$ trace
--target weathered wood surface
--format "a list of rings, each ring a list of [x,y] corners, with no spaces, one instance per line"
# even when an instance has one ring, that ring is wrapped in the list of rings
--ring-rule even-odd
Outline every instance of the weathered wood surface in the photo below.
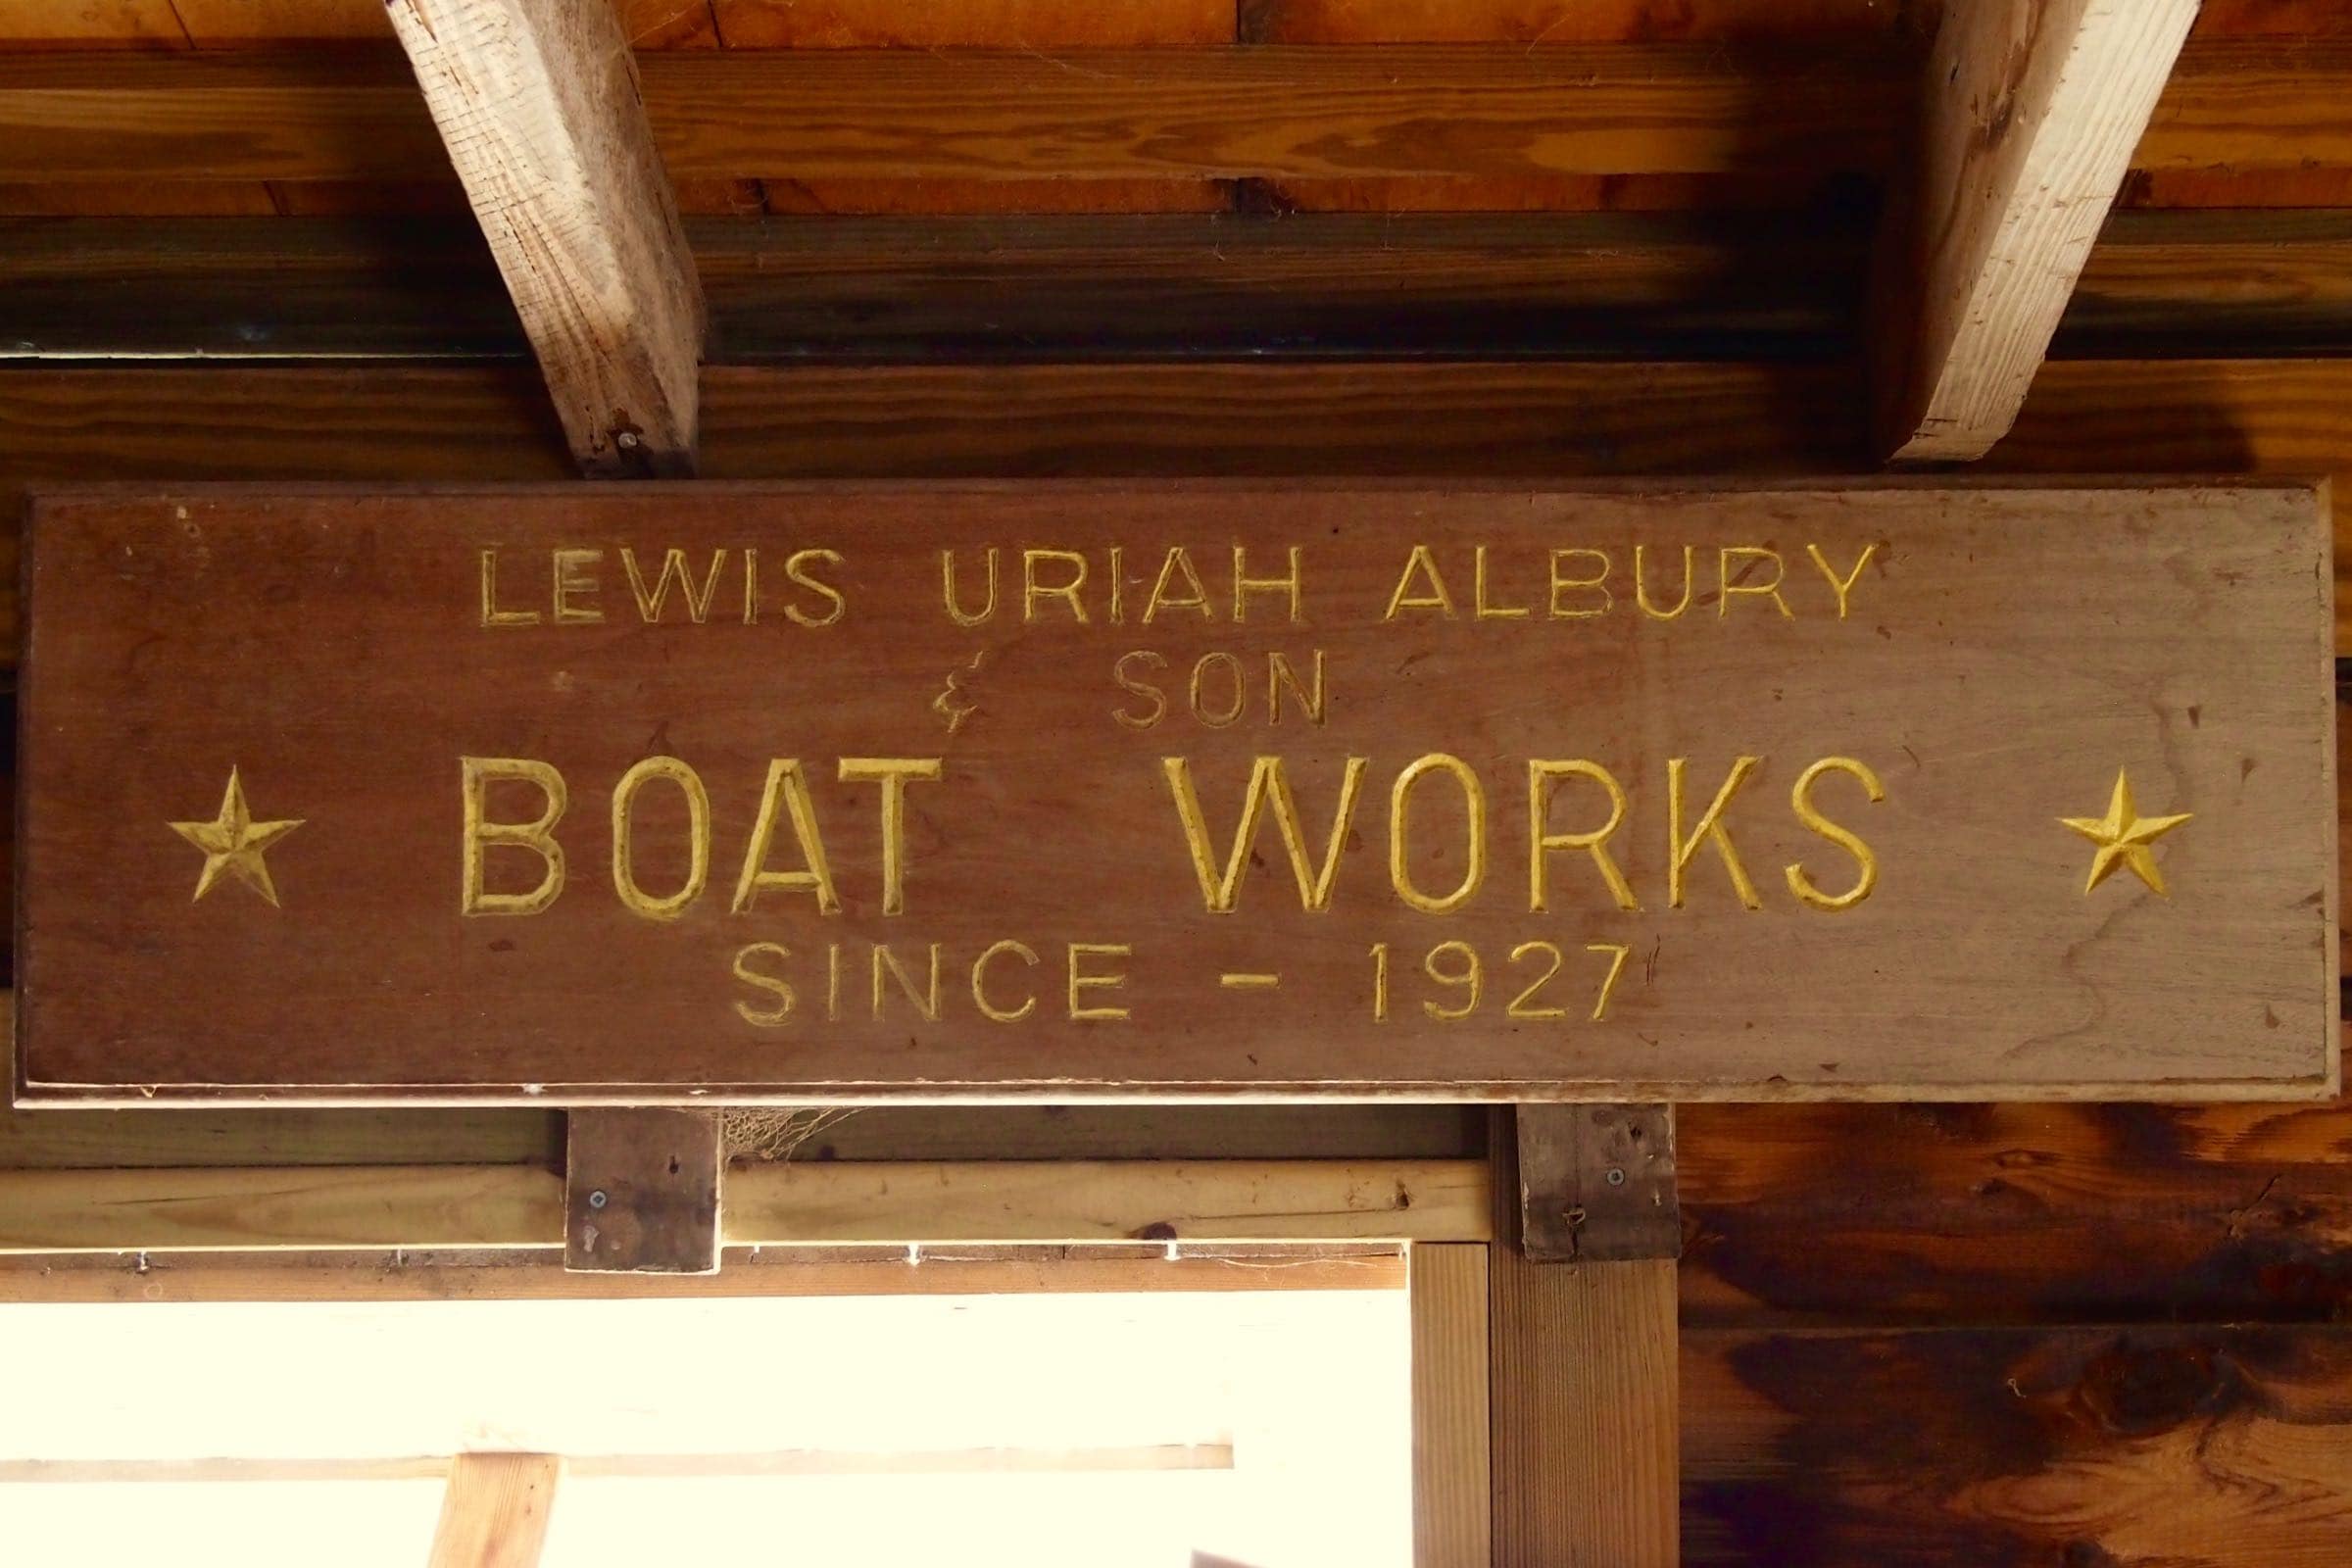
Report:
[[[1291,1160],[1128,1161],[834,1162],[752,1165],[731,1173],[722,1233],[730,1246],[817,1246],[1052,1243],[1193,1243],[1483,1241],[1491,1237],[1491,1180],[1483,1160]],[[561,1249],[565,1241],[563,1178],[539,1167],[514,1166],[231,1168],[0,1172],[0,1252]]]
[[[1414,1568],[1490,1568],[1494,1502],[1490,1458],[1489,1248],[1482,1245],[1418,1244],[1409,1249],[1413,1458]]]
[[[19,1051],[28,1093],[63,1098],[625,1098],[646,1093],[841,1101],[895,1094],[1373,1093],[1683,1098],[2296,1097],[2333,1082],[2332,746],[2322,522],[2308,491],[2034,489],[1561,491],[992,488],[334,496],[272,491],[59,496],[36,513],[24,766]],[[868,682],[860,705],[790,708],[787,729],[710,716],[773,706],[741,651],[779,638]],[[1650,738],[1542,773],[1528,759],[1587,755],[1555,726],[1482,698],[1537,679],[1530,658]],[[1269,751],[1293,769],[1273,805],[1298,883],[1248,879],[1247,846]],[[789,582],[747,611],[698,602],[757,537]],[[2053,824],[2129,847],[2131,772],[2159,830],[2195,822],[2160,852],[2089,853]],[[1684,558],[1677,608],[1630,586],[1635,537]],[[380,703],[441,710],[435,722],[354,735],[339,714]],[[2077,603],[2060,659],[2045,650],[2037,585],[2063,579]],[[362,686],[345,661],[252,662],[260,626],[283,649],[364,648]],[[996,541],[1016,536],[1031,588],[997,614]],[[1297,701],[1250,679],[1229,646],[1280,653]],[[1606,824],[1550,804],[1551,777],[1607,791]],[[1045,883],[990,845],[1060,843]],[[162,989],[130,1003],[106,983],[131,953]],[[1229,631],[1198,573],[1231,569],[1231,617],[1276,628]],[[1858,1033],[1830,1062],[1815,1043],[1833,1000]],[[1392,797],[1385,832],[1363,825],[1331,793]],[[1159,696],[1145,671],[1194,669],[1190,713]],[[991,583],[982,600],[940,583],[947,551]],[[1825,817],[1812,788],[1850,774],[1854,806]],[[224,995],[200,980],[243,964],[273,978]],[[1788,808],[1730,805],[1749,773]],[[634,798],[649,778],[676,795],[650,821]],[[468,865],[453,904],[436,843]],[[452,789],[477,822],[450,845]],[[118,766],[120,733],[141,737],[137,769]],[[1403,726],[1423,760],[1380,750]]]
[[[1925,97],[1914,176],[1895,187],[1882,315],[1881,446],[1901,461],[1972,460],[1981,457],[2014,422],[2199,6],[2199,0],[1979,0],[1946,8],[1921,82]]]
[[[1581,1105],[1520,1105],[1513,1112],[1521,1250],[1537,1262],[1609,1262],[1677,1258],[1684,1245],[1677,1180],[1675,1116],[1672,1104],[1602,1104]]]
[[[710,1274],[719,1267],[721,1185],[725,1161],[719,1115],[714,1111],[647,1108],[620,1110],[577,1110],[566,1115],[565,1191],[565,1266],[580,1272]]]
[[[564,1463],[561,1455],[509,1452],[470,1452],[458,1455],[452,1463],[427,1568],[531,1568],[539,1562]]]
[[[686,227],[711,312],[711,363],[1361,357],[1434,359],[1804,360],[1853,353],[1866,229],[1835,214],[1211,215],[689,220]],[[0,220],[0,358],[483,358],[527,352],[513,307],[473,224],[413,218],[188,219],[166,226],[114,220]],[[2091,254],[2051,352],[2059,357],[2340,352],[2352,348],[2352,212],[2114,214]]]
[[[606,0],[391,0],[391,20],[537,356],[577,462],[590,476],[692,474],[705,309],[672,190],[654,148],[621,21]]]
[[[643,57],[646,102],[672,178],[1331,178],[1866,171],[1882,168],[1909,91],[1910,51],[1876,41],[1803,48],[1677,44],[1342,48],[1318,46],[1092,51],[1061,58],[1012,51],[666,51]],[[395,61],[375,53],[295,55],[0,55],[0,182],[127,179],[179,181],[446,179],[439,140]],[[2338,167],[2352,163],[2352,137],[2338,110],[2352,50],[2331,41],[2215,41],[2189,47],[2132,162],[2146,171]],[[1415,133],[1434,119],[1448,124],[1442,138]]]
[[[1685,1559],[1689,1564],[1870,1568],[1943,1568],[1952,1563],[2154,1565],[2170,1568],[2321,1568],[2343,1561],[2352,1540],[2352,1328],[2336,1326],[1983,1328],[1939,1331],[1690,1332],[1684,1336],[1682,1368]]]

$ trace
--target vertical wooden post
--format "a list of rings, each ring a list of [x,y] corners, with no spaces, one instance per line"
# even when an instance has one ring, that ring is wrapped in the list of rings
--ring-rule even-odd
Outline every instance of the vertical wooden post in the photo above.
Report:
[[[539,1562],[564,1461],[557,1455],[533,1453],[465,1453],[453,1460],[427,1568],[530,1568]]]
[[[1407,1268],[1411,1315],[1414,1556],[1415,1568],[1487,1568],[1492,1560],[1492,1485],[1490,1463],[1489,1248],[1482,1244],[1418,1244],[1409,1249]]]
[[[1594,1201],[1575,1188],[1576,1157],[1523,1170],[1523,1159],[1592,1148],[1650,1114],[1647,1107],[1526,1106],[1497,1113],[1493,1133],[1497,1239],[1490,1257],[1494,1563],[1500,1568],[1670,1568],[1679,1561],[1679,1374],[1675,1255],[1629,1260],[1551,1263],[1534,1261],[1518,1246],[1526,1212],[1585,1208],[1580,1230],[1618,1235],[1659,1234],[1654,1220],[1597,1213]],[[1610,1185],[1603,1166],[1600,1193],[1615,1194],[1634,1183]],[[1643,1198],[1634,1215],[1655,1207]]]

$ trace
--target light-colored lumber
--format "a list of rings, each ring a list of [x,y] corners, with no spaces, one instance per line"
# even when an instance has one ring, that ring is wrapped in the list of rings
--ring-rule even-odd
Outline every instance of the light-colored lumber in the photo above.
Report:
[[[449,1480],[428,1562],[429,1568],[530,1568],[539,1562],[564,1463],[562,1457],[545,1453],[461,1453],[450,1465]]]
[[[592,475],[689,474],[694,465],[704,308],[673,194],[653,143],[626,39],[609,0],[390,0],[391,19],[539,360],[576,460]]]
[[[1266,1241],[1478,1241],[1488,1235],[1490,1187],[1484,1163],[1476,1160],[1106,1161],[840,1162],[753,1166],[733,1175],[724,1226],[725,1241],[738,1246]],[[0,1252],[558,1248],[564,1237],[562,1178],[529,1166],[451,1167],[227,1168],[0,1172]]]
[[[1486,1568],[1491,1561],[1492,1502],[1489,1384],[1489,1247],[1472,1243],[1412,1246],[1407,1255],[1412,1369],[1414,1563],[1417,1568]]]
[[[574,1110],[568,1114],[565,1182],[565,1265],[579,1272],[706,1274],[718,1269],[720,1194],[724,1162],[717,1112],[657,1108]]]
[[[1881,318],[1886,383],[1882,438],[1896,461],[1974,460],[2013,425],[2198,10],[2199,0],[1956,0],[1945,7],[1925,81],[1927,100],[1914,188],[1895,207],[1899,255],[1888,267]]]

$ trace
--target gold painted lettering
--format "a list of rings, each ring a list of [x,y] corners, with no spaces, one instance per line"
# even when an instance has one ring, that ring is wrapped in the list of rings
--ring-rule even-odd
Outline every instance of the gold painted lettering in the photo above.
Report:
[[[1113,710],[1113,718],[1123,726],[1135,729],[1149,729],[1161,721],[1167,710],[1166,697],[1157,687],[1149,682],[1129,677],[1128,666],[1131,661],[1146,663],[1153,669],[1165,668],[1167,661],[1157,653],[1147,650],[1136,650],[1123,654],[1114,663],[1113,678],[1124,691],[1149,700],[1152,706],[1149,711],[1138,714],[1121,708]]]
[[[846,612],[846,599],[836,587],[810,574],[808,563],[819,563],[832,567],[839,567],[845,560],[840,553],[826,548],[798,550],[786,559],[786,576],[792,583],[831,602],[831,609],[820,614],[805,611],[797,605],[787,605],[785,612],[788,618],[798,625],[814,628],[832,625],[842,619]]]
[[[1553,851],[1583,849],[1591,854],[1619,908],[1638,911],[1640,906],[1626,878],[1610,853],[1607,841],[1623,822],[1629,804],[1621,783],[1603,766],[1586,759],[1530,760],[1530,908],[1537,913],[1548,911],[1548,856]],[[1560,780],[1577,777],[1590,778],[1600,786],[1610,803],[1608,818],[1598,829],[1570,833],[1552,833],[1548,826],[1553,790]]]
[[[1179,546],[1168,549],[1140,619],[1145,626],[1153,623],[1161,610],[1197,610],[1204,620],[1213,619],[1213,613],[1204,585],[1192,562],[1188,551]],[[1172,595],[1169,591],[1171,579],[1180,572],[1190,591],[1182,595]]]
[[[904,912],[904,891],[907,855],[905,826],[906,787],[910,782],[937,781],[943,776],[943,759],[842,758],[838,765],[842,782],[880,784],[881,796],[882,863],[884,888],[883,914],[894,915]]]
[[[1015,1022],[1029,1015],[1038,1004],[1033,992],[1013,1008],[1003,1008],[993,1004],[985,989],[986,972],[991,961],[1002,956],[1013,956],[1034,969],[1041,960],[1038,954],[1023,943],[1011,939],[993,943],[973,962],[970,973],[971,993],[976,1007],[988,1019],[1002,1023]]]
[[[1784,868],[1788,887],[1803,904],[1832,912],[1851,907],[1868,898],[1878,878],[1878,863],[1873,850],[1853,832],[1826,818],[1812,802],[1813,785],[1827,772],[1843,772],[1860,781],[1868,801],[1876,805],[1885,799],[1884,785],[1872,769],[1855,759],[1833,757],[1818,760],[1800,774],[1791,789],[1791,805],[1801,824],[1846,851],[1857,862],[1859,876],[1851,888],[1838,895],[1824,894],[1797,862]]]
[[[1302,572],[1300,547],[1294,545],[1287,548],[1288,575],[1281,577],[1259,578],[1249,576],[1246,562],[1246,547],[1237,544],[1233,549],[1234,622],[1246,622],[1248,597],[1250,593],[1283,591],[1287,594],[1288,604],[1287,621],[1295,624],[1301,619]]]
[[[549,907],[562,893],[565,878],[565,856],[553,831],[567,809],[567,791],[563,775],[551,765],[535,760],[461,758],[463,833],[461,909],[463,915],[532,915]],[[541,857],[542,874],[538,884],[525,893],[490,893],[484,888],[486,850],[499,845],[521,849]],[[517,780],[537,786],[544,802],[539,816],[525,823],[487,821],[488,785],[497,780]]]
[[[1605,583],[1611,568],[1610,557],[1599,549],[1553,549],[1549,554],[1549,613],[1552,618],[1590,618],[1606,614],[1614,606],[1614,596]],[[1599,604],[1570,609],[1562,603],[1565,594],[1577,590],[1596,590],[1599,595]],[[1596,564],[1589,576],[1564,575],[1563,567],[1571,558],[1582,558]]]
[[[757,1027],[770,1028],[784,1025],[793,1009],[796,998],[793,987],[779,974],[762,972],[751,965],[755,957],[771,958],[779,965],[790,959],[790,950],[774,942],[754,942],[738,950],[732,961],[732,972],[738,980],[774,998],[773,1004],[765,1008],[756,1008],[743,999],[734,1001],[734,1008],[745,1021]]]
[[[734,913],[752,911],[760,892],[770,888],[813,892],[820,912],[831,915],[841,910],[806,777],[798,759],[772,759],[769,765],[756,820],[731,904]],[[777,870],[765,868],[780,810],[788,814],[803,860],[803,870]]]
[[[662,569],[656,584],[649,592],[633,549],[624,547],[620,553],[626,575],[643,621],[656,624],[661,618],[673,579],[679,584],[691,623],[705,624],[729,551],[722,548],[713,550],[710,567],[699,591],[694,583],[683,548],[669,548],[665,553]]]
[[[1685,834],[1686,808],[1684,783],[1687,760],[1678,757],[1668,760],[1670,858],[1669,879],[1670,906],[1678,908],[1684,906],[1685,872],[1703,844],[1711,843],[1722,859],[1741,905],[1750,910],[1761,909],[1762,903],[1721,819],[1732,799],[1761,759],[1745,755],[1737,758],[1726,779],[1695,825]]]
[[[1648,598],[1645,579],[1645,546],[1636,544],[1634,571],[1638,608],[1652,618],[1671,620],[1679,617],[1689,609],[1692,599],[1694,580],[1694,547],[1687,543],[1683,548],[1684,584],[1681,597],[1671,611],[1662,611]]]
[[[942,946],[936,942],[928,945],[927,989],[918,993],[912,978],[887,944],[876,944],[871,951],[871,994],[872,1015],[876,1020],[882,1017],[886,999],[884,979],[886,971],[924,1020],[937,1021],[940,1011]]]
[[[1270,652],[1268,656],[1268,722],[1278,724],[1282,718],[1282,695],[1286,685],[1292,693],[1302,715],[1311,725],[1325,724],[1327,710],[1326,660],[1324,649],[1313,650],[1311,687],[1302,684],[1289,658],[1280,652]]]
[[[589,569],[602,562],[604,553],[601,549],[558,549],[553,552],[553,621],[558,624],[589,624],[604,621],[603,611],[595,605],[579,606],[571,602],[579,595],[595,596],[601,591],[599,579]]]
[[[1421,756],[1400,771],[1393,786],[1390,830],[1390,868],[1393,888],[1406,905],[1425,913],[1445,913],[1460,906],[1477,893],[1486,867],[1486,805],[1482,786],[1475,772],[1457,758],[1439,753]],[[1422,778],[1441,771],[1452,777],[1463,792],[1466,821],[1466,865],[1457,887],[1441,897],[1423,893],[1413,884],[1408,867],[1409,811],[1413,789]]]
[[[1301,819],[1280,757],[1255,758],[1238,827],[1220,876],[1209,840],[1209,833],[1185,757],[1164,758],[1163,762],[1204,903],[1210,913],[1233,913],[1265,806],[1270,804],[1305,910],[1325,913],[1331,906],[1339,854],[1344,849],[1368,760],[1355,756],[1347,760],[1339,800],[1320,867],[1311,864]]]
[[[1075,552],[1032,548],[1024,551],[1024,623],[1033,623],[1039,619],[1037,610],[1040,600],[1059,598],[1065,601],[1076,623],[1089,623],[1081,593],[1088,573],[1085,557]],[[1058,583],[1050,583],[1040,580],[1039,567],[1049,564],[1067,565],[1070,569],[1068,580]]]
[[[702,893],[707,883],[710,844],[710,809],[708,792],[694,768],[674,757],[659,756],[639,760],[624,773],[614,789],[612,802],[612,870],[615,890],[624,907],[644,918],[664,920],[677,918]],[[635,879],[633,857],[633,804],[639,789],[656,778],[677,785],[688,808],[689,870],[678,892],[663,898],[649,897]]]
[[[1082,1004],[1082,992],[1092,990],[1115,990],[1123,987],[1127,978],[1124,971],[1089,973],[1082,969],[1082,960],[1100,957],[1125,958],[1133,956],[1131,945],[1070,943],[1066,952],[1068,1015],[1078,1021],[1124,1020],[1130,1015],[1125,1006],[1102,1004]]]
[[[485,628],[531,625],[539,624],[542,618],[537,611],[500,609],[497,603],[497,550],[487,549],[479,553],[481,611],[481,625]]]
[[[1841,576],[1833,568],[1817,544],[1807,544],[1807,551],[1810,558],[1837,594],[1838,618],[1843,621],[1848,615],[1850,591],[1873,557],[1879,545],[1872,543],[1866,545],[1851,569]]]
[[[1239,660],[1231,654],[1219,651],[1203,655],[1196,663],[1191,675],[1188,697],[1194,716],[1211,727],[1228,727],[1238,721],[1247,704],[1246,676]],[[1222,709],[1211,709],[1203,699],[1203,675],[1213,667],[1227,671],[1230,683],[1230,704]]]
[[[978,612],[966,612],[961,606],[956,586],[957,574],[954,549],[944,549],[940,552],[943,582],[943,601],[950,617],[958,625],[968,627],[984,624],[993,617],[996,610],[998,583],[998,549],[992,546],[985,551],[986,581],[986,601]]]
[[[1794,618],[1779,590],[1785,575],[1785,564],[1777,550],[1763,547],[1722,547],[1719,557],[1720,595],[1719,600],[1719,618],[1729,616],[1731,600],[1738,595],[1768,597],[1784,618]],[[1753,584],[1744,580],[1753,564],[1769,562],[1772,573],[1768,581]],[[1747,563],[1735,570],[1735,562]]]
[[[1497,606],[1490,603],[1488,589],[1488,554],[1486,545],[1474,546],[1474,618],[1478,620],[1523,618],[1530,613],[1526,607]],[[1554,598],[1556,606],[1557,590],[1555,585]],[[1555,562],[1560,552],[1554,551]]]
[[[1456,617],[1455,608],[1427,545],[1414,545],[1384,615],[1384,620],[1395,620],[1402,609],[1439,609],[1448,620]],[[1408,590],[1413,586],[1416,572],[1428,583],[1428,592],[1408,596]]]

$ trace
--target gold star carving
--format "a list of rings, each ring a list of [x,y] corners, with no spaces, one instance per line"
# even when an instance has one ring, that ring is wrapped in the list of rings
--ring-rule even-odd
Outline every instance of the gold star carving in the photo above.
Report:
[[[254,822],[234,765],[216,819],[203,822],[174,822],[168,824],[180,836],[207,856],[192,901],[200,901],[227,874],[251,887],[274,908],[280,904],[263,855],[270,846],[303,824],[303,819]]]
[[[2164,897],[2168,893],[2149,847],[2158,838],[2191,819],[2192,812],[2147,818],[2138,815],[2126,771],[2121,769],[2104,818],[2060,818],[2060,822],[2098,845],[2084,890],[2086,896],[2120,866],[2128,867],[2152,891]]]

